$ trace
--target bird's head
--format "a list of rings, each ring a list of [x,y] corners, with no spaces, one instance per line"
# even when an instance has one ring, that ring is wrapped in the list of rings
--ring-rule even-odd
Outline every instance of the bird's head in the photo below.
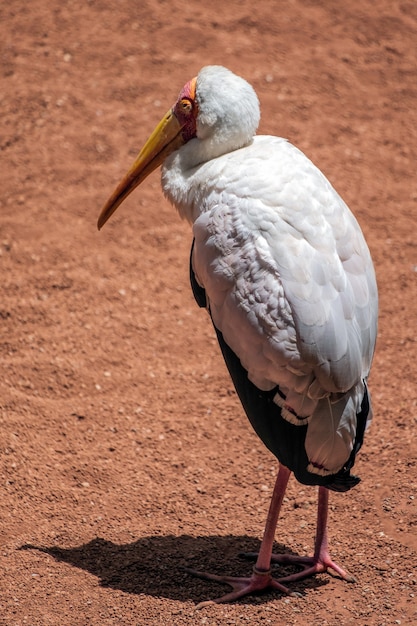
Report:
[[[155,128],[131,167],[104,206],[98,220],[98,229],[102,227],[122,202],[148,175],[165,161],[168,156],[192,140],[196,143],[189,152],[190,166],[206,161],[246,145],[252,140],[258,126],[260,117],[259,104],[255,91],[245,80],[221,66],[206,66],[199,73],[183,87],[176,102]]]

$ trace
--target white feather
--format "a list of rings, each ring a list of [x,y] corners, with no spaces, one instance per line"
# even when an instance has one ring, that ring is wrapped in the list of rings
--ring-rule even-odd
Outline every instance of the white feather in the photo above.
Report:
[[[306,447],[313,471],[332,473],[341,468],[349,456],[356,432],[356,418],[364,393],[363,381],[368,376],[376,338],[377,292],[374,271],[368,248],[356,219],[322,173],[299,150],[283,139],[267,136],[254,136],[259,118],[258,101],[251,87],[223,68],[205,68],[196,80],[200,114],[197,123],[197,137],[167,159],[162,171],[163,190],[182,215],[192,223],[195,240],[193,265],[198,281],[205,289],[214,323],[247,370],[250,378],[260,389],[267,390],[279,385],[286,398],[285,402],[298,416],[309,419]]]

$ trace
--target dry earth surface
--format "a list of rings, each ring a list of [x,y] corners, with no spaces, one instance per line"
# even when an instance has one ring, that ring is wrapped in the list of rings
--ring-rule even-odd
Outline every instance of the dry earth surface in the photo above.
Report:
[[[0,625],[241,625],[245,624],[389,626],[417,624],[417,445],[416,441],[417,197],[416,167],[417,155],[417,3],[393,0],[214,2],[146,0],[13,1],[0,6],[1,51],[0,344],[1,464]],[[188,283],[189,228],[161,196],[158,173],[152,175],[99,234],[95,223],[102,204],[182,85],[205,64],[225,64],[255,85],[262,105],[261,133],[281,135],[298,145],[326,174],[357,215],[369,243],[377,270],[381,304],[379,340],[371,380],[376,418],[355,468],[363,482],[348,495],[331,494],[330,537],[334,556],[359,578],[353,585],[325,574],[294,586],[304,597],[290,598],[271,593],[197,611],[195,605],[224,591],[218,585],[191,578],[181,569],[186,566],[239,574],[249,573],[252,565],[238,558],[239,551],[258,549],[277,464],[250,429],[226,372],[207,316],[195,306]],[[314,536],[316,491],[291,482],[276,537],[278,550],[311,551]]]

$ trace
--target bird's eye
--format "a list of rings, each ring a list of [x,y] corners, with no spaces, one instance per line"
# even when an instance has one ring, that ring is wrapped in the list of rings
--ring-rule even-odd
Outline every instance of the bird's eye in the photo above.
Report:
[[[185,99],[181,99],[180,104],[181,111],[186,115],[190,115],[192,113],[193,107],[192,103],[189,99],[183,98]]]

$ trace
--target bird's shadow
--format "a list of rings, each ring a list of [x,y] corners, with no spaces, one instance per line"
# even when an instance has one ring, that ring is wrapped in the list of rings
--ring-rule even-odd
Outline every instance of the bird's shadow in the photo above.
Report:
[[[188,567],[217,574],[250,575],[252,565],[238,557],[240,552],[257,550],[259,545],[254,539],[247,536],[217,536],[195,537],[183,535],[181,536],[146,536],[132,543],[119,545],[105,539],[98,537],[85,544],[70,548],[64,548],[56,545],[50,546],[41,546],[26,544],[20,547],[21,550],[38,550],[51,556],[57,561],[66,563],[86,571],[98,578],[102,586],[133,594],[142,594],[158,597],[164,597],[181,601],[191,600],[198,602],[217,597],[230,590],[228,586],[223,587],[216,583],[198,579],[185,572],[183,568]],[[290,589],[302,593],[327,583],[326,579],[319,577],[293,583]],[[290,573],[288,568],[281,567],[276,572],[276,578]],[[288,552],[284,545],[276,544],[276,552]],[[256,602],[268,599],[269,592],[257,598]],[[248,597],[240,602],[251,603],[255,601],[252,597]]]

